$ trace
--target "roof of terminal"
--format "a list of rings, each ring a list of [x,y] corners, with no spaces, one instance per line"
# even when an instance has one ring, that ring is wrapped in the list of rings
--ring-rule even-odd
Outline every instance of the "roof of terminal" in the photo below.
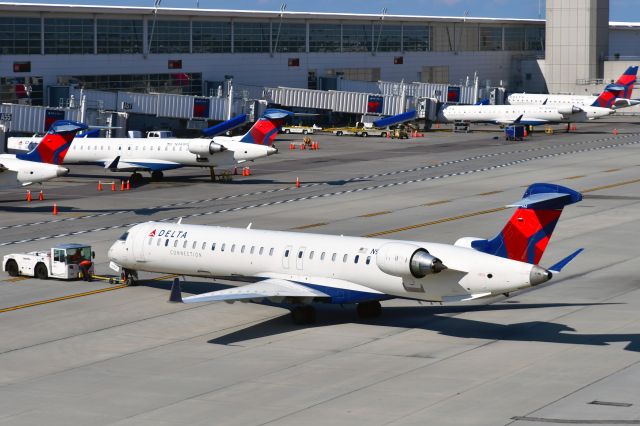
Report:
[[[6,11],[27,12],[80,13],[102,13],[112,15],[127,14],[150,15],[154,13],[155,7],[100,6],[68,4],[17,3],[13,2],[0,2],[0,13]],[[158,9],[157,16],[217,17],[256,18],[280,18],[281,11],[259,11],[189,8],[163,8]],[[427,16],[415,15],[398,15],[386,14],[383,19],[395,21],[426,21],[456,22],[493,23],[497,22],[504,23],[533,24],[545,23],[544,19],[535,19],[499,18],[477,17]],[[310,12],[293,12],[287,11],[282,13],[283,16],[295,19],[332,20],[381,20],[381,14],[326,13]]]

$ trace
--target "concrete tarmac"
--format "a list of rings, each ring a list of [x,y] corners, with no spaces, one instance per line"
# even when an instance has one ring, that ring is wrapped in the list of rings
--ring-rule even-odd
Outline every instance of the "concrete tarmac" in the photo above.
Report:
[[[497,233],[512,214],[502,206],[517,200],[531,182],[553,182],[584,191],[584,201],[565,209],[541,264],[548,267],[580,246],[586,250],[549,284],[503,298],[441,306],[402,300],[384,301],[382,317],[368,321],[358,319],[353,306],[317,306],[318,320],[314,326],[292,326],[286,308],[254,303],[183,305],[166,304],[171,277],[147,273],[141,286],[121,288],[108,284],[0,277],[0,424],[171,425],[175,424],[276,425],[319,424],[423,425],[640,424],[640,283],[638,279],[640,222],[640,127],[620,118],[580,125],[578,133],[535,134],[524,143],[505,142],[499,132],[479,131],[464,135],[438,132],[405,141],[318,136],[320,151],[289,151],[290,135],[279,137],[280,154],[251,165],[253,174],[228,184],[209,183],[207,170],[167,171],[166,180],[124,192],[96,191],[97,180],[114,178],[98,167],[72,167],[72,175],[46,185],[46,201],[25,203],[22,190],[0,192],[0,255],[50,247],[56,243],[83,242],[94,246],[98,274],[109,274],[105,250],[134,222],[183,218],[185,222],[319,233],[372,236],[451,243],[463,236],[491,237]],[[212,291],[226,284],[187,278],[184,293]],[[61,213],[54,218],[49,211],[55,200]],[[296,176],[303,184],[295,189]]]

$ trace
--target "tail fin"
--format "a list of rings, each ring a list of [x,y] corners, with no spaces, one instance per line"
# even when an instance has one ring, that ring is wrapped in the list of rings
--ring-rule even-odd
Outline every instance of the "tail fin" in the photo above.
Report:
[[[59,120],[52,124],[48,132],[37,146],[29,152],[25,154],[17,154],[17,158],[30,161],[60,165],[63,161],[69,148],[77,132],[89,128],[85,125],[77,122],[65,120]]]
[[[624,87],[624,91],[616,97],[630,99],[632,95],[633,89],[635,83],[638,70],[638,66],[630,66],[618,79],[615,84],[619,85]]]
[[[241,142],[265,145],[271,146],[287,116],[293,115],[294,114],[286,110],[274,109],[267,109],[264,114],[239,141]]]
[[[538,264],[545,250],[564,207],[582,200],[582,195],[577,191],[558,185],[546,183],[534,183],[525,191],[522,200],[506,207],[517,207],[515,212],[501,232],[494,238],[490,240],[476,240],[471,243],[471,247],[483,252],[510,259],[534,264]]]

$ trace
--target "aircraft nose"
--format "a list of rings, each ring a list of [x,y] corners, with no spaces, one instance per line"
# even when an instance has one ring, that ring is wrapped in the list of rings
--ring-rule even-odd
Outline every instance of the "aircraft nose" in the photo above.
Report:
[[[58,177],[66,176],[69,172],[69,169],[62,167],[58,167],[56,171],[57,178]]]
[[[118,241],[113,244],[112,245],[108,250],[107,257],[108,255],[109,260],[114,261],[118,261],[119,259],[120,249],[121,245],[119,241]]]
[[[530,277],[530,285],[535,286],[541,284],[548,281],[552,278],[553,274],[549,271],[539,266],[535,265],[531,268]]]

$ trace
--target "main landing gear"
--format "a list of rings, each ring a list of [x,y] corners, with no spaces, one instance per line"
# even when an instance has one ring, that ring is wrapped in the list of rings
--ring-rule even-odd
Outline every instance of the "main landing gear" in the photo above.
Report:
[[[291,317],[294,324],[299,325],[311,324],[315,323],[316,319],[316,315],[314,306],[309,305],[295,306],[291,311]]]
[[[154,181],[161,181],[163,178],[163,172],[158,170],[151,172],[151,180]]]
[[[382,308],[380,302],[376,301],[370,301],[368,302],[362,302],[357,305],[357,313],[360,318],[372,318],[379,317],[382,312]]]
[[[135,172],[130,176],[129,180],[131,185],[133,186],[137,186],[141,184],[143,180],[143,178],[141,174],[137,172]]]

